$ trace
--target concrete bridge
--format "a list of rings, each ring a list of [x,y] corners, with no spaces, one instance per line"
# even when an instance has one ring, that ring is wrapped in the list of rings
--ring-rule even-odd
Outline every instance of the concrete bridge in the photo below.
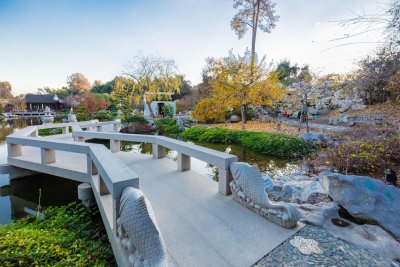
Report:
[[[30,175],[34,172],[49,174],[86,183],[91,186],[105,226],[118,266],[130,266],[127,252],[123,247],[117,233],[117,219],[121,194],[124,188],[129,186],[139,188],[145,193],[152,205],[167,249],[170,266],[251,266],[301,228],[301,225],[292,229],[281,228],[232,200],[229,187],[230,176],[229,165],[237,160],[236,156],[165,137],[149,135],[123,134],[119,133],[120,123],[116,121],[110,122],[101,122],[86,122],[51,124],[27,127],[7,136],[8,154],[8,170],[11,179]],[[189,169],[191,156],[218,167],[219,179],[217,183]],[[120,151],[121,141],[152,143],[152,155],[136,154]],[[62,134],[46,137],[39,137],[38,130],[47,128],[62,128]],[[93,138],[110,140],[110,150],[103,145],[84,142]],[[176,162],[166,158],[166,149],[178,151],[178,157]]]

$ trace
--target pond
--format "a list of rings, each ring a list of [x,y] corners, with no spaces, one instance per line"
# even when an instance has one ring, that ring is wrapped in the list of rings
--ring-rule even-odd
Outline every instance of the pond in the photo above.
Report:
[[[7,175],[0,175],[0,224],[8,223],[10,220],[19,218],[38,209],[39,201],[41,208],[51,205],[63,205],[77,200],[77,190],[78,182],[72,181],[54,176],[41,174],[27,179],[21,179],[10,181]],[[261,171],[273,176],[288,174],[297,171],[299,168],[295,161],[284,160],[253,152],[238,145],[200,143],[195,144],[236,155],[239,160],[259,167]],[[14,120],[0,123],[0,164],[6,163],[7,153],[7,148],[5,142],[5,137],[15,131],[26,126],[39,124],[38,120]],[[193,158],[191,161],[191,169],[202,174],[212,179],[217,180],[217,168],[199,160]],[[136,153],[151,154],[152,146],[150,144],[127,142],[122,142],[121,150],[132,153]],[[173,160],[177,160],[177,151],[168,151],[167,157]],[[93,140],[92,142],[101,143],[109,147],[109,142],[102,140]],[[180,139],[180,136],[169,136],[173,138]]]

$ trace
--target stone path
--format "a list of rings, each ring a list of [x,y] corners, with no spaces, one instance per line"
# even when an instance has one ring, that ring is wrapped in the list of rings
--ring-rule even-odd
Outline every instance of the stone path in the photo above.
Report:
[[[394,262],[384,258],[371,251],[356,247],[348,244],[334,237],[324,230],[318,227],[307,225],[296,234],[287,240],[259,261],[254,267],[275,266],[293,266],[297,267],[308,266],[344,266],[348,267],[357,266],[385,266],[396,267],[400,266],[400,262]],[[297,247],[294,247],[291,243],[296,244],[295,240],[304,242],[307,239],[312,239],[318,242],[317,246],[312,246],[313,241],[308,241],[308,247],[300,244],[299,248],[307,248],[310,250],[314,250],[308,255],[302,254]]]
[[[309,122],[309,128],[312,129],[323,130],[330,131],[341,132],[350,130],[350,128],[349,127],[341,126],[336,126],[324,124]],[[282,123],[292,126],[298,127],[300,121],[292,119],[278,118],[279,121],[282,121]],[[305,128],[305,123],[302,123],[302,128]]]

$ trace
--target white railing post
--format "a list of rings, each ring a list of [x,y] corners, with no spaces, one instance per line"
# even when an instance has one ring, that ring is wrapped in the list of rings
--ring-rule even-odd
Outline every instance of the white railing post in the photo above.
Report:
[[[109,194],[109,190],[108,190],[106,185],[104,181],[102,176],[99,173],[99,192],[100,196],[101,196]]]
[[[77,142],[85,142],[85,137],[81,136],[76,136],[78,137],[74,137],[74,141]]]
[[[8,157],[17,157],[22,155],[22,152],[21,145],[13,144],[8,143],[7,145],[8,147]]]
[[[185,171],[190,170],[190,156],[185,155],[179,152],[178,153],[178,157],[177,161],[178,167],[178,171]]]
[[[152,149],[153,159],[157,159],[164,158],[166,155],[166,148],[157,144],[152,144]]]
[[[87,172],[89,176],[96,175],[98,174],[98,171],[93,161],[90,156],[91,155],[87,155]]]
[[[49,149],[41,148],[41,163],[43,164],[47,164],[54,163],[56,160],[55,154],[55,150]]]
[[[228,195],[231,194],[231,190],[229,184],[231,180],[233,180],[232,174],[231,173],[229,169],[226,169],[218,168],[218,175],[219,179],[218,186],[219,192],[224,195]]]
[[[122,151],[121,150],[121,141],[119,140],[110,140],[110,151],[114,153]]]
[[[69,132],[69,126],[64,126],[66,127],[62,127],[62,134],[68,134]]]
[[[97,133],[98,132],[102,132],[102,127],[103,126],[100,125],[96,126]]]
[[[30,136],[33,137],[38,137],[39,136],[38,131],[37,129],[31,133]]]

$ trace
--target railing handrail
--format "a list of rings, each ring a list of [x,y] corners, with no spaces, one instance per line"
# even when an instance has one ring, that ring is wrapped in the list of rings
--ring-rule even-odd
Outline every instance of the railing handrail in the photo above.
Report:
[[[96,138],[101,139],[125,141],[149,143],[159,145],[195,158],[199,159],[223,169],[229,168],[229,164],[237,160],[237,156],[222,152],[218,151],[197,145],[185,142],[167,137],[155,135],[128,134],[120,133],[102,132],[90,131],[86,131],[78,130],[79,126],[77,126],[72,133],[74,137]]]

